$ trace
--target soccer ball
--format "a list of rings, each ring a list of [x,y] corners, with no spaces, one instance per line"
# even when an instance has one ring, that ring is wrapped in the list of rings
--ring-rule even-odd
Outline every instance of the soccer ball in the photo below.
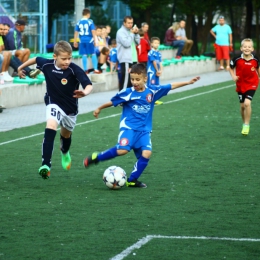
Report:
[[[109,166],[105,171],[103,175],[103,180],[106,186],[111,189],[119,189],[125,185],[127,178],[125,171],[120,167],[116,166]]]

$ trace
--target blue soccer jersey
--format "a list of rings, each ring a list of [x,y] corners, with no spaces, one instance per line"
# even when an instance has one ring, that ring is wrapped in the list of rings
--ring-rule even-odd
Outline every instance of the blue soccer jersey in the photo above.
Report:
[[[155,61],[158,69],[160,68],[161,58],[161,53],[158,51],[153,49],[151,50],[150,50],[148,54],[147,71],[147,85],[159,85],[159,78],[160,77],[156,76],[156,70],[153,63]]]
[[[93,39],[92,30],[95,30],[95,26],[92,20],[91,19],[81,18],[83,19],[79,20],[75,27],[75,31],[79,32],[79,35],[80,43],[89,43],[93,42]]]
[[[116,48],[112,48],[110,51],[109,56],[109,60],[114,63],[117,63],[117,69],[120,70],[120,64],[117,58],[117,50]]]
[[[68,68],[64,70],[60,69],[55,66],[55,60],[45,59],[46,58],[36,57],[37,68],[39,69],[44,73],[46,81],[46,86],[47,92],[45,98],[47,104],[56,104],[67,114],[78,114],[78,99],[73,97],[74,91],[79,89],[79,85],[80,83],[84,89],[88,85],[93,85],[85,73],[80,67],[73,63],[70,64]]]
[[[171,83],[166,85],[158,86],[146,86],[144,92],[139,92],[135,91],[134,87],[129,88],[125,89],[118,93],[111,100],[114,106],[121,104],[123,105],[123,110],[120,122],[120,130],[129,129],[138,131],[142,131],[151,132],[152,128],[152,115],[154,107],[154,103],[163,96],[167,95],[171,88]]]

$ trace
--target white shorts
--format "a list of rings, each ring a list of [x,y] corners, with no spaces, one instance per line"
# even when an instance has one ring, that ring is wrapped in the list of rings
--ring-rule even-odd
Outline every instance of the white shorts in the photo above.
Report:
[[[50,119],[54,119],[57,123],[65,128],[69,131],[71,132],[74,130],[76,123],[77,115],[66,115],[64,111],[58,106],[55,104],[50,104],[46,106],[46,120]]]

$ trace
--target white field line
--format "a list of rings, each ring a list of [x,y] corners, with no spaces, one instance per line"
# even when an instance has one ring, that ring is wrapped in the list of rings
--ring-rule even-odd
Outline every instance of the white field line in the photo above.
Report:
[[[191,98],[207,94],[211,93],[228,88],[235,86],[233,85],[230,85],[216,89],[204,92],[192,95],[181,98],[175,100],[164,102],[164,104],[167,104],[180,101]],[[0,143],[0,146],[4,145],[18,141],[35,137],[44,134],[42,131],[41,133],[37,133],[29,136],[25,136],[20,138],[15,139]],[[119,115],[121,115],[121,113],[117,113],[119,114],[115,114],[108,116],[96,119],[84,122],[76,124],[77,125],[81,125],[91,123],[100,120],[109,119],[107,118],[115,117]]]
[[[138,241],[138,242],[127,248],[119,254],[109,259],[112,260],[121,260],[128,256],[134,249],[140,249],[140,248],[151,240],[155,238],[164,239],[176,239],[195,240],[216,240],[225,241],[244,242],[260,242],[260,239],[246,238],[238,238],[218,237],[213,237],[199,236],[201,237],[195,236],[171,236],[153,235],[146,235],[148,236],[144,237]]]

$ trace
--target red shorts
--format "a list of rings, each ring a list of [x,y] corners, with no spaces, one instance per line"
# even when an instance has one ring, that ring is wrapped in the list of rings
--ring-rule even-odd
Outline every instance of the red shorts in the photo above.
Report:
[[[221,59],[228,60],[230,59],[229,50],[230,52],[229,47],[230,46],[223,46],[217,45],[216,48],[216,56],[217,60],[223,60]]]

